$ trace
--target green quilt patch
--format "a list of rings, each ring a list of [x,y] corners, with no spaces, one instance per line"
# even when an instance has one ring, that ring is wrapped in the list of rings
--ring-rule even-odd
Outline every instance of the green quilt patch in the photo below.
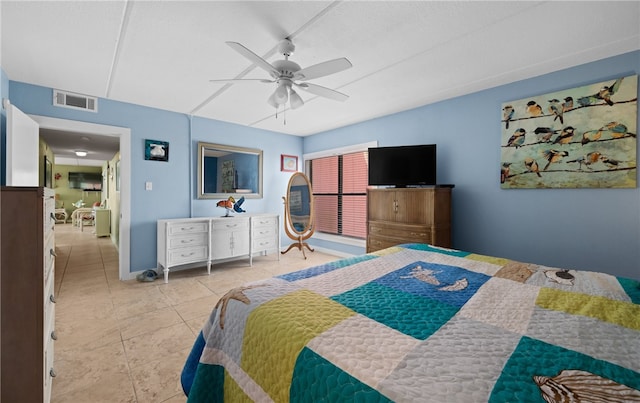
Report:
[[[349,317],[356,315],[353,311],[323,296],[307,290],[300,290],[283,296],[261,305],[250,314],[246,322],[242,353],[241,366],[249,376],[253,379],[276,401],[287,401],[294,367],[298,354],[310,340]]]
[[[575,315],[587,316],[635,330],[640,330],[640,306],[632,303],[614,300],[603,297],[577,293],[548,288],[541,288],[535,303],[542,308],[565,312]]]

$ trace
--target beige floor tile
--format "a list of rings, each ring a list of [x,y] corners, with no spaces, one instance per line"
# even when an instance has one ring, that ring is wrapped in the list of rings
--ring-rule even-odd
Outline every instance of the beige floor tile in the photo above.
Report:
[[[146,287],[138,287],[128,286],[130,287],[114,288],[111,289],[112,300],[116,310],[116,314],[119,319],[124,319],[165,308],[171,306],[171,302],[156,286]]]
[[[92,399],[88,396],[114,397],[108,401],[135,401],[135,396],[131,387],[131,381],[128,370],[127,362],[122,343],[118,341],[90,351],[78,350],[72,356],[57,360],[54,365],[57,375],[54,381],[52,391],[53,401],[65,402],[78,401],[101,401],[97,399]],[[78,396],[79,400],[70,400],[73,395]],[[119,396],[122,391],[126,392]],[[95,388],[99,390],[91,390]]]
[[[55,357],[66,358],[71,354],[74,354],[79,351],[90,351],[115,342],[121,342],[121,332],[116,318],[85,319],[69,322],[66,321],[62,320],[56,322],[56,332],[58,335],[58,339],[55,343]]]
[[[168,355],[182,351],[191,348],[194,342],[193,334],[190,328],[183,322],[157,331],[139,336],[133,337],[123,342],[127,358],[130,368],[134,368],[150,362],[162,359]]]
[[[167,307],[151,312],[120,320],[120,331],[123,340],[127,340],[133,337],[154,332],[166,327],[168,327],[183,322],[182,318],[178,314],[172,307]]]
[[[209,296],[189,301],[173,306],[184,321],[188,321],[192,319],[201,317],[209,314],[219,300],[221,296],[214,294]]]
[[[181,393],[168,399],[163,401],[162,403],[184,403],[188,400],[187,399],[184,394],[184,393],[181,392]]]
[[[192,319],[186,321],[186,323],[192,331],[193,335],[196,336],[199,334],[207,320],[209,319],[211,312],[209,314],[205,315]]]
[[[167,355],[163,358],[131,369],[136,395],[139,403],[144,403],[148,402],[152,403],[161,402],[182,393],[182,388],[180,382],[180,375],[186,358],[190,352],[190,348],[185,350]]]
[[[159,290],[170,300],[172,305],[177,305],[185,302],[194,300],[213,295],[214,293],[195,278],[189,278],[181,281],[177,279],[170,279],[168,284],[161,282],[158,286]]]

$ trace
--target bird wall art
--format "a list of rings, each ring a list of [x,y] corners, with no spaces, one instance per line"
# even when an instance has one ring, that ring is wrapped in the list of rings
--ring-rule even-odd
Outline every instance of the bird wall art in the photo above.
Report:
[[[571,89],[505,102],[502,106],[500,180],[502,188],[636,188],[637,171],[637,117],[638,75],[615,77],[609,80]]]

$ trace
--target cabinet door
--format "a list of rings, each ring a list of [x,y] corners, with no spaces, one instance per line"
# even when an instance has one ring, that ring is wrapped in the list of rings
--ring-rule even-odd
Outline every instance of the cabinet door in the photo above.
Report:
[[[377,190],[370,190],[368,196],[368,219],[378,221],[395,221],[396,219],[395,191]]]
[[[249,221],[247,217],[242,219],[234,219],[214,221],[211,236],[211,249],[213,260],[227,258],[249,254],[250,239],[249,228]]]
[[[433,193],[423,189],[416,191],[412,189],[409,189],[405,191],[395,191],[395,197],[397,204],[397,212],[395,218],[395,222],[399,223],[422,224],[432,224],[433,204]]]
[[[250,252],[250,240],[249,229],[247,228],[232,232],[231,247],[233,256],[237,256],[248,255]]]

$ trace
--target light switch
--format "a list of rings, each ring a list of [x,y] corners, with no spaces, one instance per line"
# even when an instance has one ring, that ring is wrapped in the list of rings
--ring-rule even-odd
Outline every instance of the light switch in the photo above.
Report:
[[[152,182],[148,181],[146,182],[145,183],[145,190],[149,191],[152,190]]]

